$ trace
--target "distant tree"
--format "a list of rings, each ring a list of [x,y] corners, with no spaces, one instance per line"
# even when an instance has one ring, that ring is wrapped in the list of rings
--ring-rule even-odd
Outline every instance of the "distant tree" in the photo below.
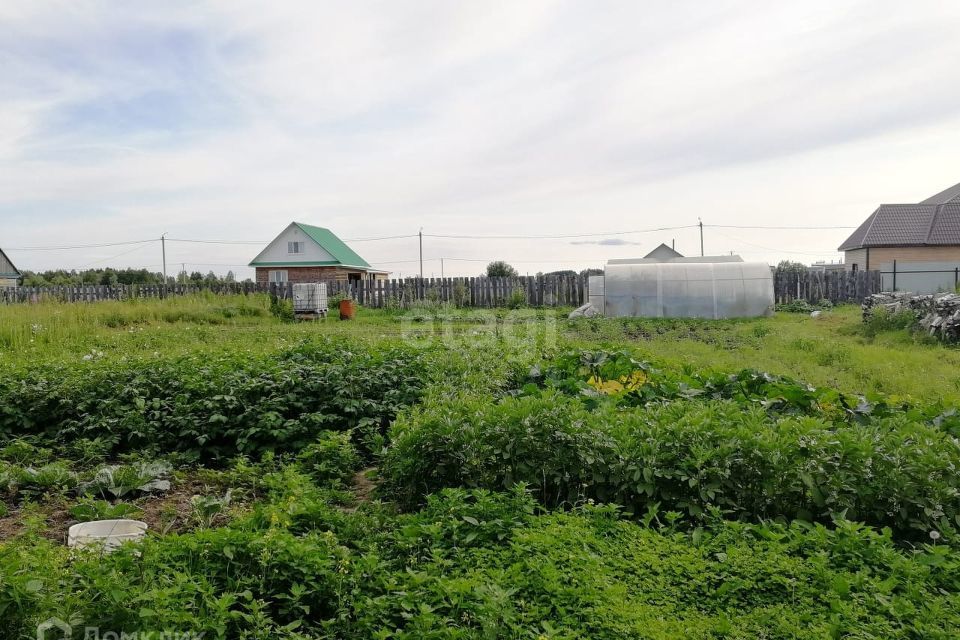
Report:
[[[195,271],[190,273],[189,280],[195,284],[199,284],[203,282],[203,275],[200,271]]]
[[[580,271],[580,275],[586,277],[603,275],[604,273],[603,269],[591,268]]]
[[[574,277],[578,274],[572,270],[559,270],[557,271],[548,272],[544,275],[548,276],[569,277]]]
[[[43,275],[29,271],[24,271],[23,274],[22,282],[24,286],[48,286],[51,284]]]
[[[786,260],[784,260],[779,262],[776,268],[776,273],[802,273],[807,271],[808,267],[802,263]]]
[[[150,272],[145,269],[133,269],[129,268],[117,269],[108,267],[84,270],[79,272],[75,270],[67,271],[62,269],[39,272],[25,272],[23,281],[25,286],[52,286],[138,284],[157,284],[162,282],[162,274]]]
[[[231,270],[229,270],[226,275],[224,281],[228,283],[232,283],[236,282],[235,273]]]
[[[487,277],[515,277],[519,274],[514,267],[503,261],[495,261],[487,264],[486,273]]]

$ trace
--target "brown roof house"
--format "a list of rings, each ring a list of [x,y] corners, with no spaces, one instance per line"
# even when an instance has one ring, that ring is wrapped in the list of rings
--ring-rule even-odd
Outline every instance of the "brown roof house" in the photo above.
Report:
[[[375,269],[328,229],[300,223],[293,222],[250,262],[250,266],[255,267],[257,283],[310,283],[328,280],[353,281],[364,279],[385,279],[389,272]]]
[[[917,204],[882,204],[838,249],[845,252],[845,262],[849,270],[879,270],[881,274],[881,285],[884,290],[900,290],[921,293],[934,293],[940,291],[954,291],[960,279],[960,183]]]

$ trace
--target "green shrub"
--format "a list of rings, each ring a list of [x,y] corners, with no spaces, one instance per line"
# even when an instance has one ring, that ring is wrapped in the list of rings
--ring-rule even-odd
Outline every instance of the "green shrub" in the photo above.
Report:
[[[908,551],[898,548],[889,534],[844,521],[832,526],[769,523],[757,525],[712,521],[689,533],[646,527],[625,519],[611,506],[582,505],[567,512],[543,513],[519,487],[510,493],[446,490],[430,497],[423,511],[393,517],[310,507],[312,522],[239,520],[227,527],[159,537],[107,554],[70,554],[43,540],[0,542],[0,638],[20,638],[35,633],[37,623],[55,616],[81,627],[128,633],[163,630],[202,633],[207,637],[334,638],[570,638],[686,640],[690,638],[766,638],[780,640],[829,637],[952,640],[960,622],[960,557],[954,547],[927,545]],[[304,503],[291,493],[276,494],[275,515]],[[296,474],[285,476],[289,489],[311,491]]]
[[[105,630],[122,630],[127,633],[165,629],[229,637],[287,637],[294,628],[320,629],[319,622],[333,617],[338,605],[337,584],[341,581],[337,571],[347,553],[331,535],[307,535],[299,537],[278,528],[265,533],[220,528],[146,541],[139,550],[125,549],[106,556],[78,561],[73,570],[77,587],[84,595],[83,623]]]
[[[872,312],[864,318],[862,329],[863,334],[868,337],[874,337],[882,333],[890,331],[901,331],[915,328],[917,321],[917,317],[914,311],[908,309],[904,309],[898,312],[891,312],[882,307],[879,307],[872,310]]]
[[[388,489],[408,505],[443,487],[503,489],[524,481],[546,505],[570,504],[587,498],[623,504],[639,516],[656,504],[699,522],[714,507],[733,518],[755,521],[772,518],[828,522],[840,517],[893,528],[900,535],[926,540],[930,530],[947,536],[960,527],[960,495],[953,480],[960,465],[960,444],[941,429],[900,416],[838,426],[818,417],[772,417],[762,406],[748,407],[729,401],[690,400],[632,410],[604,402],[591,410],[578,400],[549,392],[536,397],[508,398],[496,403],[470,397],[457,397],[434,403],[397,420],[383,470]]]
[[[109,444],[113,455],[127,451],[183,452],[210,462],[243,454],[258,456],[269,451],[298,450],[314,441],[316,434],[324,430],[353,431],[356,442],[365,455],[382,448],[384,430],[396,411],[417,401],[430,374],[425,365],[425,352],[401,345],[373,349],[363,344],[336,344],[326,341],[301,345],[275,355],[255,356],[241,353],[211,357],[198,355],[166,360],[100,360],[63,365],[42,365],[18,371],[16,375],[0,376],[0,437],[31,435],[41,441],[65,446],[84,439]]]
[[[527,305],[527,299],[526,292],[521,288],[513,288],[506,300],[506,306],[511,309],[519,309]]]
[[[300,466],[316,484],[323,486],[339,486],[351,478],[352,474],[359,467],[360,459],[351,441],[352,434],[348,432],[321,431],[317,435],[316,441],[303,449],[297,454],[296,459]]]
[[[285,322],[293,322],[295,319],[293,301],[288,299],[283,299],[272,295],[269,310],[271,315]]]

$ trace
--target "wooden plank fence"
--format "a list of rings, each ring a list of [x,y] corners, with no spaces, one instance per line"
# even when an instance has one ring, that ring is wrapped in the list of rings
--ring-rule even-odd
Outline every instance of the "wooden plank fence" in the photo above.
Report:
[[[329,296],[347,295],[367,307],[407,307],[419,301],[450,303],[464,307],[499,307],[523,304],[538,307],[578,307],[588,299],[587,278],[583,276],[522,276],[511,278],[472,277],[344,281],[326,281]],[[268,284],[245,282],[208,285],[185,284],[161,285],[97,285],[0,288],[0,303],[17,303],[57,300],[67,302],[93,302],[103,300],[120,300],[194,294],[206,291],[216,294],[245,294],[266,293],[285,298],[292,297],[292,284]],[[858,302],[868,295],[880,291],[880,273],[876,271],[846,272],[810,271],[797,273],[777,273],[774,277],[776,303],[784,303],[801,298],[814,304],[825,298],[835,303],[847,301]]]
[[[808,270],[804,272],[780,272],[774,274],[775,303],[782,304],[797,300],[804,300],[813,304],[825,300],[835,303],[842,302],[860,302],[867,296],[881,291],[880,271],[837,271],[827,272],[820,270]]]
[[[465,307],[497,307],[519,305],[553,307],[580,306],[587,297],[587,279],[580,276],[524,276],[498,278],[476,277],[343,281],[326,281],[328,296],[347,295],[367,307],[408,307],[415,302],[426,301],[454,304]],[[268,284],[247,282],[243,283],[220,283],[212,285],[180,284],[168,285],[165,291],[163,285],[94,285],[0,288],[0,303],[21,303],[54,300],[66,302],[92,302],[104,300],[122,300],[193,294],[204,292],[219,294],[245,294],[266,293],[284,298],[292,298],[292,283]]]

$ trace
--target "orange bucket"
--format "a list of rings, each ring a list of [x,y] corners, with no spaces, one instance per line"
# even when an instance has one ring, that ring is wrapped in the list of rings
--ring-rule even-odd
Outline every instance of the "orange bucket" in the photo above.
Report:
[[[344,299],[339,302],[339,314],[341,320],[350,320],[354,319],[356,308],[353,300],[349,299]]]

